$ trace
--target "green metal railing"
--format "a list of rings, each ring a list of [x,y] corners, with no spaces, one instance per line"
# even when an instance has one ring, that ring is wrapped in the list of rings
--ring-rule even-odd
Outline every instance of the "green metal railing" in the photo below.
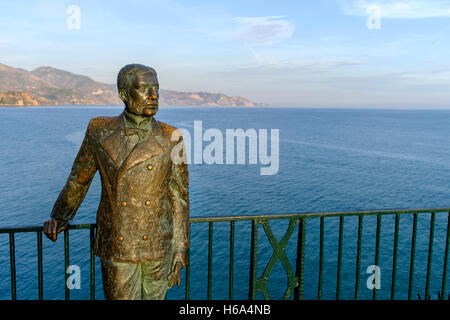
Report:
[[[268,279],[277,262],[280,262],[287,275],[287,288],[282,299],[304,299],[304,281],[306,220],[316,218],[320,219],[319,251],[319,262],[317,299],[322,299],[323,289],[325,219],[334,217],[339,218],[336,285],[336,300],[340,299],[341,289],[343,238],[345,217],[358,216],[355,283],[354,299],[359,299],[361,254],[362,246],[363,221],[365,216],[376,216],[376,227],[375,252],[374,264],[379,266],[382,217],[388,215],[395,216],[391,288],[390,299],[395,299],[396,289],[398,245],[401,216],[408,215],[413,215],[413,222],[410,247],[410,262],[408,292],[408,299],[413,299],[413,287],[418,215],[430,215],[429,236],[425,294],[425,299],[429,298],[431,277],[433,244],[436,240],[434,234],[436,214],[447,214],[446,236],[439,240],[444,241],[445,248],[440,295],[441,300],[446,297],[447,272],[450,235],[450,208],[367,211],[316,213],[272,215],[195,218],[190,219],[190,224],[208,224],[208,247],[207,300],[212,298],[213,227],[216,223],[229,223],[229,242],[230,246],[229,255],[228,298],[233,300],[234,276],[235,230],[235,223],[243,221],[251,222],[250,266],[248,299],[254,300],[258,290],[265,299],[270,299],[268,288]],[[0,234],[9,234],[10,256],[11,298],[16,300],[16,271],[15,248],[15,233],[21,233],[32,232],[36,233],[38,256],[38,299],[43,299],[42,227],[24,227],[22,228],[0,228]],[[64,251],[65,271],[69,265],[69,230],[90,229],[90,298],[95,300],[95,263],[93,249],[95,224],[70,225],[64,232]],[[258,257],[258,226],[262,226],[265,235],[274,251],[260,278],[257,271]],[[285,251],[287,245],[297,226],[296,266],[292,266]],[[287,230],[280,240],[275,237],[271,229],[269,222],[274,220],[288,220],[289,224]],[[185,298],[190,299],[190,263],[186,268]],[[65,298],[70,299],[70,291],[66,284],[65,289]],[[373,300],[377,299],[377,290],[373,290]],[[67,284],[68,273],[64,273]],[[187,256],[190,260],[190,249]]]

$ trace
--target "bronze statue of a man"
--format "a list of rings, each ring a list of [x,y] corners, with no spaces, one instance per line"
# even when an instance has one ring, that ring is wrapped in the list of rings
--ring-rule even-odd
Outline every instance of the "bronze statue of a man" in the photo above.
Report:
[[[68,221],[72,219],[83,200],[97,169],[100,173],[102,186],[101,199],[97,213],[97,226],[94,251],[101,259],[104,292],[107,299],[164,299],[167,290],[180,281],[179,271],[187,264],[186,251],[189,247],[189,224],[188,169],[185,161],[173,161],[173,155],[183,157],[184,144],[180,133],[176,128],[158,121],[154,117],[158,110],[159,88],[156,71],[152,68],[137,64],[131,64],[121,68],[117,78],[117,84],[120,97],[126,105],[122,114],[116,117],[97,117],[90,121],[82,144],[74,162],[70,175],[55,204],[51,215],[52,219],[44,223],[44,232],[52,241],[56,241],[57,235],[67,227]]]

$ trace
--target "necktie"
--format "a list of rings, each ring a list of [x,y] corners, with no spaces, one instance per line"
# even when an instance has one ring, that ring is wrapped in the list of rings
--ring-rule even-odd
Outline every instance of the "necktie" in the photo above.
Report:
[[[145,137],[147,135],[148,131],[147,129],[131,128],[127,128],[125,133],[126,133],[127,137],[129,135],[137,134],[139,137],[141,139]]]

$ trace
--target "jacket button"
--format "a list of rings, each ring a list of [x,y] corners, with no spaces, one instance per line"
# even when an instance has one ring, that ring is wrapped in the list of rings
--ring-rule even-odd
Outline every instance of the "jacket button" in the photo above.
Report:
[[[121,236],[119,236],[118,239],[118,241],[123,241],[123,237]]]
[[[143,238],[143,240],[148,240],[148,236],[146,235],[144,235]]]
[[[151,202],[152,201],[148,200],[146,202],[145,200],[145,205],[148,206],[150,206]]]
[[[122,207],[126,207],[127,206],[127,202],[123,201],[121,204]]]
[[[147,168],[148,170],[152,170],[153,168],[153,166],[152,165],[148,165]]]

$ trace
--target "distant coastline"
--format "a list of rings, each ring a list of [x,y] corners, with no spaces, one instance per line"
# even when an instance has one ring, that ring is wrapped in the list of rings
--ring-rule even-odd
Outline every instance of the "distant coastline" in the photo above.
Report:
[[[115,105],[123,105],[122,101],[118,98],[116,86],[112,84],[106,84],[95,81],[86,76],[74,74],[70,72],[50,67],[40,67],[32,71],[11,67],[0,63],[0,107],[56,106],[73,105],[96,105],[100,106]],[[236,96],[228,96],[222,93],[200,92],[184,92],[161,89],[160,94],[160,105],[175,106],[228,106],[232,107],[239,106],[247,107],[262,106],[269,106],[266,104],[253,102],[245,98]]]

